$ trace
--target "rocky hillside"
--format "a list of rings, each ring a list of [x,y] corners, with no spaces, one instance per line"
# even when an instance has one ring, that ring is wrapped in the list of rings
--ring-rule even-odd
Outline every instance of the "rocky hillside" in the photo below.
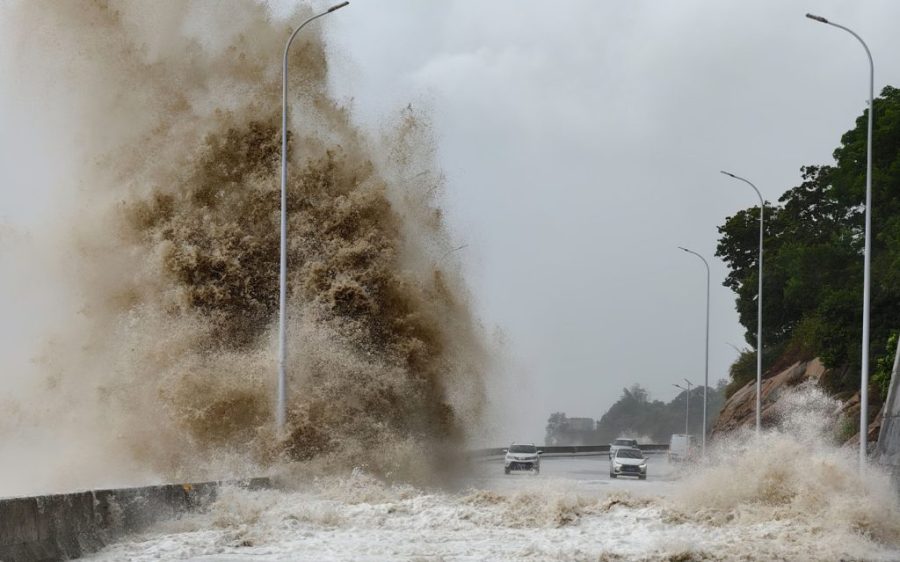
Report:
[[[808,361],[798,361],[776,373],[767,373],[762,382],[762,411],[761,420],[763,427],[776,425],[779,401],[784,396],[784,390],[812,380],[818,385],[828,372],[820,360],[816,358]],[[711,431],[711,437],[727,433],[741,426],[752,427],[755,423],[755,379],[742,387],[727,399]],[[842,404],[836,437],[848,445],[852,446],[858,443],[859,392],[857,392]],[[881,420],[880,412],[869,426],[869,442],[874,443],[877,438]]]

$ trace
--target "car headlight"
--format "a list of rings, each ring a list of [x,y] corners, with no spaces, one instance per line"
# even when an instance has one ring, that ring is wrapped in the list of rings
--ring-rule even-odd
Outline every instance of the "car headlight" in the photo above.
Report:
[[[621,468],[622,464],[618,462],[614,462],[615,469],[616,468]]]

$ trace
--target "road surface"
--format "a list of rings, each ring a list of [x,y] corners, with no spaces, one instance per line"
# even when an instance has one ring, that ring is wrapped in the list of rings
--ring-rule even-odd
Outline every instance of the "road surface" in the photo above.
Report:
[[[697,490],[697,481],[688,482],[660,455],[649,460],[648,479],[609,479],[606,457],[545,458],[541,475],[520,474],[504,475],[501,460],[476,462],[464,486],[451,492],[386,485],[360,472],[347,477],[320,479],[306,490],[296,492],[227,490],[209,512],[162,524],[151,532],[111,546],[90,558],[94,560],[184,560],[208,562],[283,561],[321,561],[630,560],[835,560],[839,559],[896,560],[899,553],[893,545],[864,536],[849,513],[847,522],[829,520],[829,513],[792,516],[788,503],[775,505],[745,498],[733,506],[727,491],[741,488],[730,483],[727,473],[708,476],[722,491]],[[700,493],[700,503],[690,498]]]

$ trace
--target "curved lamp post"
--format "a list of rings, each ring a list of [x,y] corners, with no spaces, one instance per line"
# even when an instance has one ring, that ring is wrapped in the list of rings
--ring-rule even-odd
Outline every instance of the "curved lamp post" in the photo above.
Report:
[[[763,246],[764,224],[764,200],[760,192],[754,184],[744,178],[735,175],[729,172],[721,171],[722,174],[744,182],[754,189],[760,200],[760,219],[759,242],[759,263],[758,308],[757,345],[757,373],[756,396],[756,433],[759,434],[761,430],[761,391],[763,346],[762,339],[763,287]]]
[[[687,389],[681,386],[673,383],[673,386],[682,390],[686,392],[686,408],[685,431],[685,435],[689,435],[689,414],[690,394],[690,390],[692,383],[686,379],[684,379],[687,384]]]
[[[469,244],[463,244],[450,250],[444,253],[437,261],[438,265],[439,264],[445,259],[452,254],[469,246],[467,245]]]
[[[702,443],[702,453],[705,457],[705,453],[707,426],[707,413],[708,393],[709,379],[708,381],[709,361],[709,327],[710,305],[710,270],[708,262],[703,256],[696,252],[680,246],[678,248],[699,258],[705,265],[707,274],[706,281],[706,327],[705,360],[704,386],[703,397],[703,420]]]
[[[276,419],[277,432],[282,435],[286,417],[286,378],[285,371],[286,339],[285,326],[286,304],[287,248],[287,145],[288,111],[287,101],[288,89],[288,58],[289,50],[294,39],[300,30],[309,23],[323,16],[349,5],[348,0],[330,8],[326,11],[309,18],[294,30],[286,44],[283,57],[282,143],[281,158],[281,200],[280,223],[280,267],[279,290],[279,338],[277,400]]]
[[[872,147],[874,100],[874,64],[870,50],[861,37],[849,28],[830,21],[823,17],[810,14],[806,14],[807,18],[841,29],[849,33],[858,40],[865,50],[869,63],[869,102],[867,144],[866,185],[865,224],[864,277],[861,375],[860,400],[859,462],[860,471],[864,470],[867,454],[868,406],[869,354],[870,295],[871,224],[872,190]]]

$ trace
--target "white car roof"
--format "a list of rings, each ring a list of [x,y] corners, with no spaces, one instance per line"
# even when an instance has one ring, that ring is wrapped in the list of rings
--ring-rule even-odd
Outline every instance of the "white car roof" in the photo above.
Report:
[[[617,449],[616,452],[615,452],[617,456],[620,452],[627,451],[636,451],[641,453],[642,455],[642,451],[640,448],[634,447],[624,447]]]

